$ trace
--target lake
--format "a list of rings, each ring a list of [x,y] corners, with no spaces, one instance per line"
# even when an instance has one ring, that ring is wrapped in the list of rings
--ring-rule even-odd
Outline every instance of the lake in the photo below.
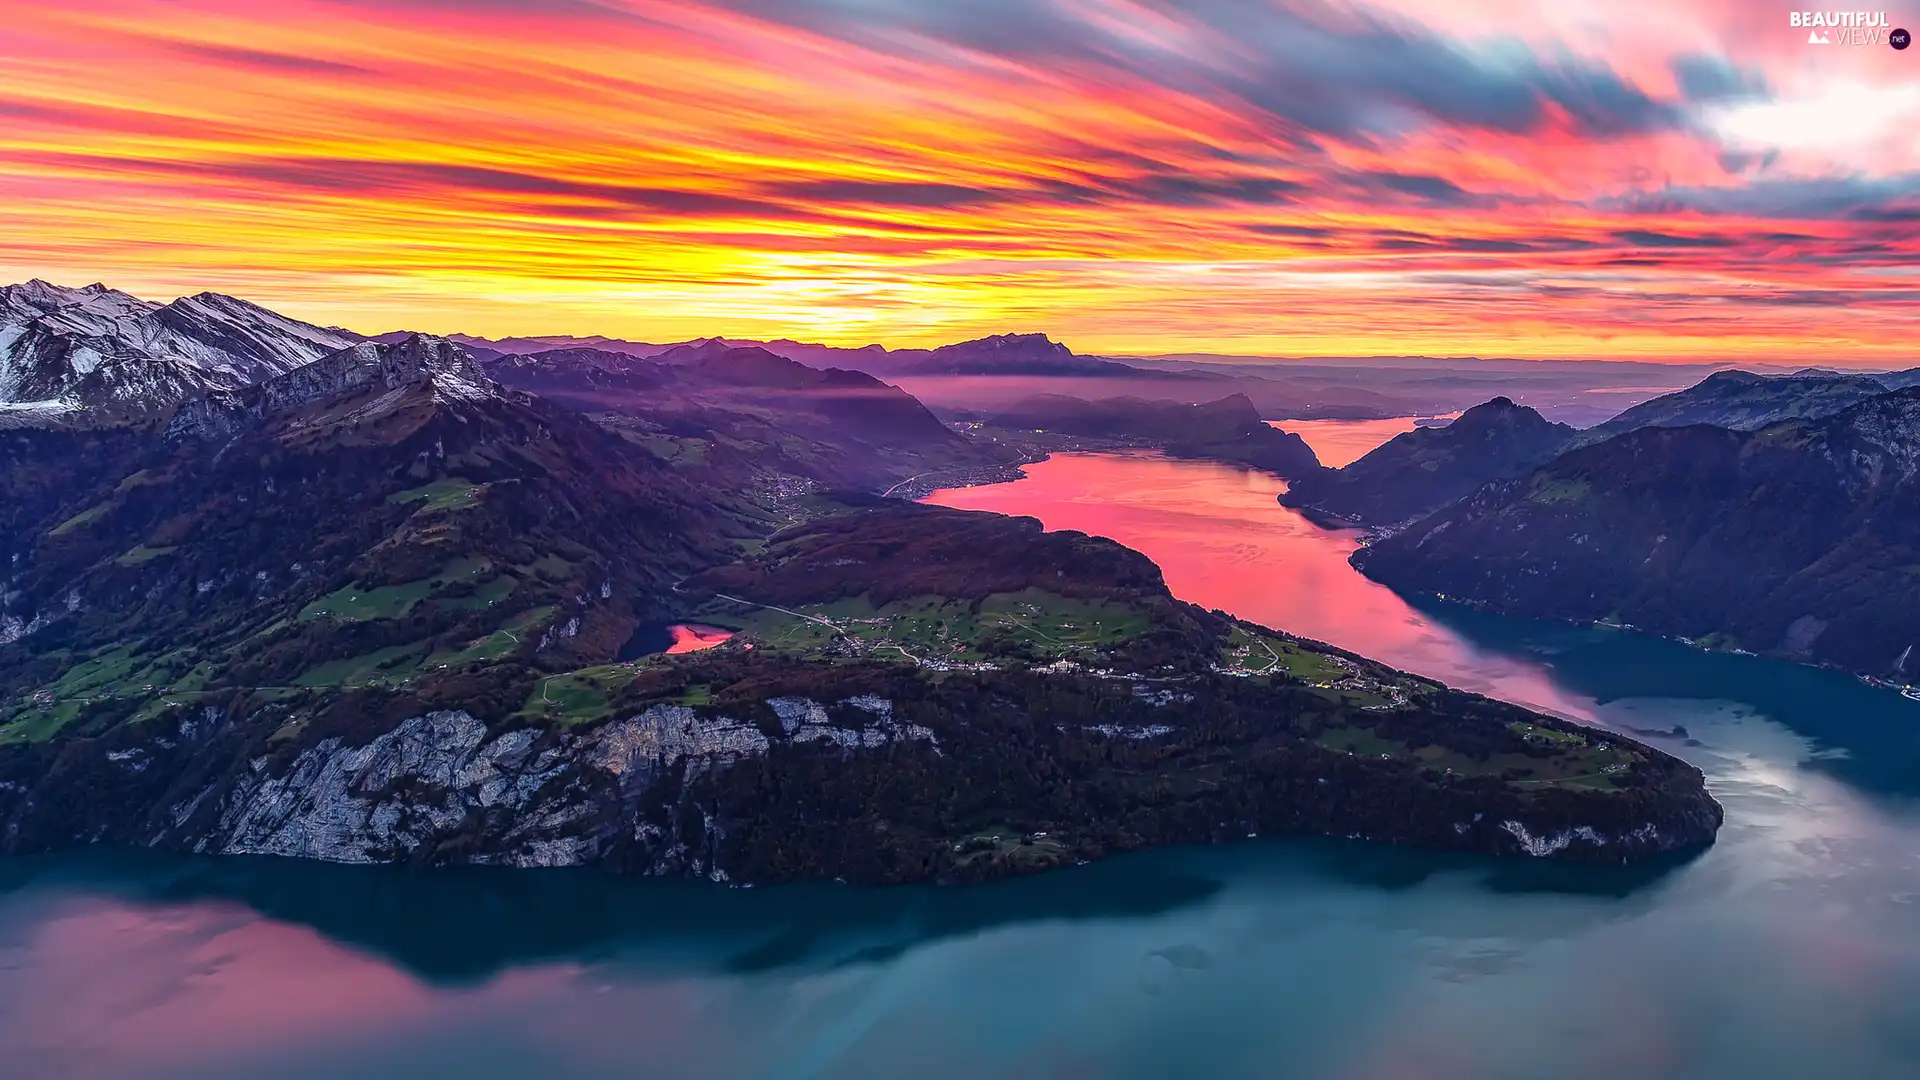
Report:
[[[1338,468],[1351,463],[1399,434],[1413,430],[1418,426],[1413,416],[1373,420],[1294,420],[1268,421],[1269,426],[1299,434],[1314,450],[1321,465]],[[1435,419],[1455,419],[1460,413],[1438,415]]]
[[[1920,1059],[1920,705],[1835,674],[1615,632],[1510,620],[1406,602],[1346,566],[1357,535],[1316,528],[1275,502],[1281,483],[1260,473],[1144,455],[1056,455],[1014,483],[936,493],[930,502],[1035,515],[1051,527],[1103,532],[1153,556],[1177,594],[1483,692],[1635,733],[1702,766],[1728,817],[1717,845],[1680,865],[1618,870],[1426,855],[1340,842],[1271,840],[1138,854],[1020,881],[966,889],[853,890],[832,885],[742,891],[567,872],[434,872],[118,852],[0,862],[0,1075],[30,1077],[864,1078],[1070,1080],[1214,1077],[1301,1080],[1802,1080],[1913,1080]]]
[[[673,623],[651,622],[641,624],[633,633],[615,658],[621,663],[645,656],[659,654],[674,655],[698,651],[718,646],[733,636],[734,630],[695,623]]]

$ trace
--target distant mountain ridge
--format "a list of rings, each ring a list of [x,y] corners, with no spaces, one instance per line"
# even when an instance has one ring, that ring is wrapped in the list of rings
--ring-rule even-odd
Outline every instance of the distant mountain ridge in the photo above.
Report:
[[[1419,372],[1448,362],[1424,358],[1362,358],[1345,367],[1327,360],[1222,365],[1173,359],[1079,355],[1043,333],[1006,333],[929,348],[839,347],[779,338],[763,341],[711,337],[682,342],[637,342],[601,335],[538,335],[495,339],[463,334],[444,334],[484,362],[503,356],[582,346],[644,358],[705,348],[759,347],[810,366],[864,371],[895,382],[937,407],[978,407],[989,399],[959,393],[973,379],[999,379],[1014,390],[991,399],[1004,406],[1020,393],[1059,392],[1083,398],[1133,396],[1197,403],[1243,392],[1269,418],[1371,418],[1465,408],[1477,388],[1506,393],[1488,380],[1510,377],[1526,382],[1536,371],[1557,370],[1555,362],[1472,361],[1475,370]],[[411,335],[407,330],[368,335],[305,323],[229,296],[205,292],[160,305],[99,284],[70,288],[36,280],[0,288],[0,427],[94,424],[165,415],[178,403],[205,391],[249,386],[358,341],[397,342]],[[1873,378],[1894,389],[1920,380],[1920,369],[1864,376],[1835,374],[1831,378]],[[1562,402],[1540,406],[1585,424],[1602,406]],[[1559,386],[1570,376],[1561,373],[1541,384]],[[1018,389],[1019,379],[1055,380]],[[1799,376],[1827,377],[1823,369],[1807,368]],[[1623,365],[1635,372],[1660,365]]]
[[[1464,497],[1484,484],[1519,477],[1569,451],[1648,427],[1675,428],[1700,425],[1733,431],[1752,431],[1793,418],[1818,419],[1836,415],[1862,402],[1890,393],[1920,370],[1853,376],[1808,368],[1788,375],[1762,375],[1740,370],[1716,371],[1692,386],[1648,400],[1595,427],[1583,430],[1548,422],[1536,412],[1502,396],[1469,410],[1451,424],[1402,434],[1346,467],[1303,475],[1279,498],[1283,504],[1377,526],[1407,522]]]
[[[1209,402],[1187,405],[1130,397],[1083,399],[1061,394],[1038,394],[1015,402],[1003,408],[983,414],[981,419],[989,425],[1008,428],[1045,428],[1068,434],[1092,436],[1119,436],[1132,435],[1173,439],[1229,437],[1263,422],[1249,399],[1238,393]]]
[[[1016,431],[1029,430],[1155,446],[1171,456],[1208,459],[1252,466],[1286,477],[1301,475],[1320,468],[1314,450],[1298,435],[1268,425],[1247,395],[1236,393],[1216,400],[1192,404],[1128,397],[1088,400],[1060,394],[1036,395],[979,415],[988,426]]]
[[[772,470],[836,487],[886,488],[910,476],[957,467],[994,465],[1010,454],[963,439],[908,392],[861,371],[811,367],[762,349],[711,340],[646,357],[582,347],[498,356],[482,365],[501,384],[563,403],[626,430],[631,437],[709,469],[731,462],[758,472]]]
[[[1028,386],[1014,393],[1060,392],[1084,398],[1136,395],[1193,404],[1241,392],[1268,418],[1371,418],[1455,410],[1507,388],[1488,383],[1503,377],[1526,379],[1555,365],[1546,361],[1472,361],[1474,370],[1420,372],[1452,361],[1395,357],[1284,361],[1256,357],[1234,364],[1204,362],[1223,358],[1084,356],[1042,333],[1005,333],[928,348],[839,347],[779,338],[764,341],[718,337],[663,343],[638,342],[602,335],[531,335],[494,339],[468,334],[444,334],[485,363],[499,356],[583,346],[642,358],[706,347],[758,347],[810,366],[864,371],[896,383],[935,406],[981,406],[986,399],[961,393],[970,378],[1057,380],[1057,386]],[[410,337],[410,330],[369,335],[294,320],[235,297],[206,292],[160,304],[98,284],[73,289],[37,280],[0,288],[0,427],[93,425],[164,416],[178,403],[208,390],[233,390],[262,381],[362,340],[391,343]],[[1540,406],[1585,424],[1604,408],[1584,401]],[[1920,369],[1871,376],[1893,389],[1920,381]],[[1561,374],[1545,381],[1559,387],[1571,376]],[[1014,399],[1001,392],[998,405]]]
[[[1702,424],[1734,430],[1754,430],[1772,423],[1798,417],[1814,419],[1837,414],[1867,398],[1888,392],[1899,373],[1884,376],[1843,374],[1823,371],[1804,371],[1782,376],[1765,376],[1739,370],[1721,371],[1686,389],[1642,403],[1585,432],[1579,440],[1583,443],[1596,442],[1626,431],[1652,426],[1673,427]]]
[[[731,402],[805,407],[866,433],[948,444],[960,439],[913,396],[867,373],[847,369],[810,367],[757,346],[738,346],[715,339],[698,345],[679,346],[647,358],[589,348],[571,348],[499,357],[486,367],[505,384],[569,400],[584,407],[613,404],[620,393],[645,392],[722,397]]]
[[[1275,377],[1273,373],[1234,373],[1151,361],[1080,355],[1043,333],[1004,333],[930,348],[842,347],[778,339],[764,341],[713,337],[671,344],[653,344],[598,337],[486,338],[450,335],[489,359],[491,352],[536,353],[559,347],[590,347],[640,358],[670,361],[703,350],[757,347],[809,366],[862,371],[896,383],[931,404],[967,409],[1000,408],[1040,391],[1087,399],[1133,396],[1192,404],[1215,400],[1235,392],[1245,394],[1264,415],[1370,418],[1418,411],[1414,403],[1362,387],[1312,384]],[[1031,386],[1009,393],[948,397],[946,392],[980,379],[1049,380],[1059,389],[1043,390]]]
[[[1066,374],[1123,377],[1152,377],[1158,373],[1118,361],[1078,355],[1066,346],[1041,333],[1006,333],[929,348],[892,349],[876,344],[859,347],[832,346],[781,339],[764,340],[712,337],[660,344],[628,341],[600,336],[558,336],[491,339],[461,334],[448,335],[450,340],[503,353],[534,354],[560,348],[592,348],[639,358],[668,360],[691,352],[757,348],[812,366],[832,366],[877,375],[896,374],[949,375]]]
[[[1552,459],[1578,435],[1575,428],[1545,420],[1538,413],[1503,396],[1471,408],[1444,427],[1419,427],[1399,435],[1344,468],[1318,470],[1297,478],[1279,498],[1285,506],[1319,511],[1367,524],[1389,524],[1420,516],[1463,497],[1488,482],[1520,474]]]

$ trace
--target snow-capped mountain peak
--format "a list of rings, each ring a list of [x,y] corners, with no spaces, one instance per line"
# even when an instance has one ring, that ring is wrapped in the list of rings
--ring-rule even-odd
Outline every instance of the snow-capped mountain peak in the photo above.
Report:
[[[0,286],[0,327],[9,327],[44,319],[51,326],[67,332],[99,334],[110,333],[115,322],[136,319],[159,306],[97,283],[80,288],[69,288],[34,279],[22,284]]]
[[[304,323],[227,295],[205,292],[160,305],[96,283],[74,289],[37,279],[0,288],[0,404],[58,403],[60,416],[84,410],[129,414],[164,413],[192,394],[247,386],[287,372],[354,343],[359,335]]]

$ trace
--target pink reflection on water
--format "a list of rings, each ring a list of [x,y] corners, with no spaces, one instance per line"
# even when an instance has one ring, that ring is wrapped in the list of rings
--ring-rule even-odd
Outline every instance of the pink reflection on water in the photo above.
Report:
[[[1359,531],[1323,529],[1276,502],[1286,484],[1265,473],[1143,454],[1061,454],[1026,468],[1027,478],[1013,483],[937,491],[925,501],[941,505],[1037,517],[1050,529],[1070,529],[1105,536],[1145,553],[1161,567],[1170,589],[1182,599],[1352,650],[1468,690],[1485,693],[1568,716],[1592,719],[1593,702],[1560,691],[1539,665],[1483,652],[1413,609],[1390,590],[1360,575],[1345,560],[1358,545]]]
[[[7,943],[6,967],[35,972],[31,992],[0,993],[0,1044],[19,1057],[0,1068],[0,1075],[120,1076],[163,1071],[304,1045],[319,1047],[414,1027],[447,1010],[447,996],[386,962],[334,944],[311,929],[263,919],[242,907],[207,903],[151,909],[91,899],[42,922],[28,940]],[[471,1003],[489,1005],[552,994],[552,983],[572,977],[564,968],[513,972],[472,993]]]
[[[1298,434],[1307,442],[1322,465],[1335,469],[1350,464],[1398,435],[1416,429],[1416,417],[1404,417],[1379,420],[1299,420],[1269,421],[1270,426]],[[1457,417],[1458,413],[1448,414],[1448,418]]]
[[[699,651],[720,645],[734,636],[734,631],[702,624],[678,624],[667,628],[672,642],[665,652],[669,654],[681,654]]]

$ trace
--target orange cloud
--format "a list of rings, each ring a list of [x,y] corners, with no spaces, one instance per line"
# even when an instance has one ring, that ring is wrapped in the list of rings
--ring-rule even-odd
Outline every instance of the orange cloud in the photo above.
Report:
[[[1219,351],[1314,355],[1385,353],[1711,357],[1895,364],[1910,359],[1920,238],[1920,168],[1900,112],[1920,81],[1878,53],[1812,54],[1743,4],[1623,2],[1611,25],[1556,23],[1524,3],[1408,4],[1406,13],[1308,0],[1007,0],[940,6],[897,0],[486,0],[187,0],[160,8],[127,0],[74,0],[13,14],[1,32],[0,130],[0,273],[110,283],[153,296],[217,287],[323,323],[483,333],[600,332],[655,340],[715,333],[913,346],[1003,330],[1046,330],[1087,352]],[[1842,86],[1881,95],[1828,126],[1807,121]]]

